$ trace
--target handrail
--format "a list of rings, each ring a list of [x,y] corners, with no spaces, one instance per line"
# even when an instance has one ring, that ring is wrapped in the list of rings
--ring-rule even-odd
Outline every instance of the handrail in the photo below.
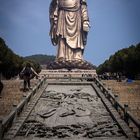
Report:
[[[2,119],[0,119],[0,140],[1,140],[4,135],[4,133],[8,131],[12,124],[14,120],[17,115],[21,115],[20,114],[23,110],[24,106],[29,102],[32,96],[32,95],[36,94],[33,92],[36,92],[46,79],[46,77],[41,79],[40,79],[38,83],[34,89],[33,87],[33,90],[26,96],[25,97],[16,107],[6,118]]]
[[[4,126],[8,125],[9,121],[12,121],[13,120],[16,113],[15,109],[14,111],[12,111],[2,122],[3,127]]]
[[[128,117],[140,130],[140,122],[135,118],[134,118],[132,114],[128,111],[129,112],[125,112],[128,114],[126,115],[130,117]]]
[[[139,139],[140,137],[140,121],[137,120],[125,107],[124,108],[125,104],[124,106],[116,100],[114,95],[102,84],[104,83],[101,83],[98,79],[94,77],[94,81],[95,83],[98,87],[104,94],[106,96],[107,94],[109,99],[110,97],[113,101],[113,103],[111,102],[113,106],[114,106],[117,111],[119,111],[120,108],[123,113],[123,116],[122,116],[125,122],[129,125],[130,122],[132,122],[138,130],[137,134],[136,135]]]
[[[93,77],[87,77],[89,76],[85,77],[73,77],[69,75],[69,76],[64,77],[52,76],[46,77],[46,79],[69,79],[67,78],[72,79],[82,79],[89,80],[93,80]]]

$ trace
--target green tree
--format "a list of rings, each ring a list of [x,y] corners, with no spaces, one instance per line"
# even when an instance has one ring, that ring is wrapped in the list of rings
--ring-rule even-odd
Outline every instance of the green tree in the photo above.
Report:
[[[126,75],[127,77],[134,78],[139,74],[140,74],[140,43],[135,46],[133,45],[128,48],[125,48],[116,52],[114,55],[110,56],[109,60],[107,60],[97,68],[97,73],[100,74],[101,74],[105,72],[120,73],[120,72]]]

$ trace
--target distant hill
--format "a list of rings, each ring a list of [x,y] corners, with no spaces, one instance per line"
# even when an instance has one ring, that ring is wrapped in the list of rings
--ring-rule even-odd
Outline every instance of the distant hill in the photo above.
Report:
[[[51,55],[35,54],[37,55],[33,55],[24,57],[25,59],[37,62],[38,63],[41,65],[43,65],[55,60],[55,56]]]

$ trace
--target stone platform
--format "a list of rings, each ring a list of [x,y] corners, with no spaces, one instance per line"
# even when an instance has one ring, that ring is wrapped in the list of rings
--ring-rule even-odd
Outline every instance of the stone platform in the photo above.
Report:
[[[10,130],[6,135],[12,138],[11,136],[15,131],[14,139],[16,140],[20,139],[21,140],[41,140],[39,139],[46,140],[44,139],[53,140],[57,140],[61,139],[68,140],[78,140],[76,139],[84,140],[88,140],[92,139],[99,140],[127,140],[127,137],[131,139],[131,140],[135,139],[131,131],[128,127],[120,117],[111,104],[105,98],[103,94],[98,92],[97,87],[93,82],[69,82],[63,80],[63,82],[58,80],[50,81],[47,79],[46,83],[43,88],[43,92],[37,93],[37,97],[33,98],[32,102],[28,105],[26,109],[19,117],[14,123],[14,124]],[[110,111],[114,113],[110,114]],[[117,120],[113,118],[117,118]],[[106,103],[106,105],[103,104]]]
[[[48,85],[48,86],[44,92],[41,96],[38,102],[34,108],[30,115],[22,127],[17,135],[17,136],[36,137],[38,138],[45,137],[49,139],[52,138],[77,138],[85,138],[114,137],[122,137],[124,136],[121,130],[118,126],[116,122],[112,119],[109,113],[105,108],[100,98],[99,98],[94,90],[91,85]]]

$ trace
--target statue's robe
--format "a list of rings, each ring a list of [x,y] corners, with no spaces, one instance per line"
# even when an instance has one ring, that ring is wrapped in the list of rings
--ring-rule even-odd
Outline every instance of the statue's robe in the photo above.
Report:
[[[86,2],[83,6],[81,0],[57,0],[57,4],[56,8],[54,12],[54,19],[57,21],[55,33],[58,38],[58,44],[57,59],[72,60],[83,59],[84,43],[83,38],[84,31],[83,33],[83,28],[82,26],[84,21],[89,21],[86,6]]]

